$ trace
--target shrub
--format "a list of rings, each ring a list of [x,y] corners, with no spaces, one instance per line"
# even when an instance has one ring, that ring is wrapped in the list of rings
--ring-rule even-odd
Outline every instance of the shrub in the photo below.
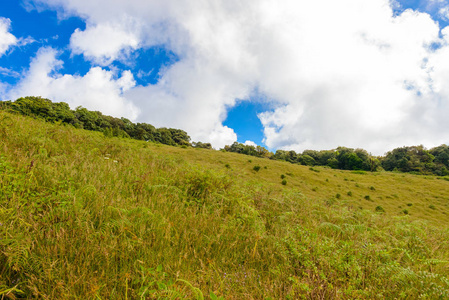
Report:
[[[408,213],[410,212],[406,209],[402,210],[402,213],[406,215],[410,214]]]
[[[363,198],[366,200],[371,200],[370,196],[368,195],[367,195]]]
[[[437,208],[435,206],[431,204],[430,206],[429,204],[429,208],[434,210]]]
[[[352,196],[352,194],[353,196],[352,191],[348,191],[347,195],[350,196]]]
[[[408,205],[409,207],[413,205],[412,203],[407,203],[407,207]]]
[[[287,177],[283,174],[281,174],[280,178],[283,179]]]
[[[376,212],[380,212],[381,213],[385,212],[384,208],[381,206],[377,206],[375,209]]]
[[[253,167],[253,170],[257,172],[262,168],[258,165],[257,165]]]
[[[282,183],[281,181],[282,185],[287,185],[287,181],[284,179],[283,181],[282,179]]]
[[[341,198],[341,194],[337,193],[336,196],[337,199],[340,199]]]

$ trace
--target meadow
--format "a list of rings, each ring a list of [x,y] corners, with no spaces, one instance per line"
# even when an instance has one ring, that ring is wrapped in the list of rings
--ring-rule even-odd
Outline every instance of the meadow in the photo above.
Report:
[[[0,296],[4,299],[365,299],[449,299],[449,293],[449,178],[386,172],[345,171],[319,167],[310,167],[232,153],[187,147],[177,147],[116,137],[107,137],[102,133],[78,129],[58,123],[54,124],[0,111]]]

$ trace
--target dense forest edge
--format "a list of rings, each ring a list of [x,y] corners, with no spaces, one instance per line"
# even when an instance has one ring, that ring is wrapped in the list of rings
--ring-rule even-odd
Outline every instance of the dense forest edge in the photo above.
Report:
[[[301,153],[297,153],[292,150],[277,150],[274,154],[261,146],[246,145],[236,142],[231,145],[225,146],[221,151],[238,153],[258,157],[284,161],[309,166],[325,166],[335,169],[361,171],[396,171],[417,174],[445,176],[449,175],[449,146],[444,144],[427,150],[423,145],[396,148],[382,156],[373,156],[367,150],[341,147],[331,150],[306,150]],[[149,141],[173,146],[212,149],[211,143],[192,142],[190,136],[184,130],[169,128],[157,128],[152,125],[144,123],[134,123],[124,117],[120,118],[104,115],[98,111],[91,111],[80,106],[73,110],[64,102],[55,103],[48,99],[40,97],[29,96],[20,98],[14,101],[1,101],[0,109],[28,116],[43,119],[49,122],[59,122],[83,129],[103,132],[106,137],[118,137]]]

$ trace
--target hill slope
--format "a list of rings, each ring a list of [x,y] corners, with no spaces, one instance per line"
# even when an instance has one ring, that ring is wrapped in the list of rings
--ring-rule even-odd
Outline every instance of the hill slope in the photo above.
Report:
[[[127,139],[109,138],[97,132],[90,132],[0,112],[0,294],[8,298],[81,299],[160,299],[170,298],[281,299],[339,299],[448,298],[449,234],[448,227],[449,181],[440,178],[391,173],[364,173],[305,167],[282,162],[202,149],[179,148]]]

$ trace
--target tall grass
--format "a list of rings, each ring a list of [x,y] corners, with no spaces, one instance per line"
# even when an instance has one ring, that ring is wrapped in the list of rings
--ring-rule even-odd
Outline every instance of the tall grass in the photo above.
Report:
[[[434,225],[431,218],[413,216],[416,204],[408,208],[411,212],[410,217],[387,211],[403,203],[439,200],[437,208],[429,210],[437,214],[445,212],[445,194],[437,189],[419,198],[406,200],[404,194],[393,196],[383,183],[388,177],[393,184],[414,189],[416,179],[442,189],[447,188],[448,181],[417,179],[413,176],[389,178],[395,174],[363,175],[324,169],[314,172],[302,167],[264,160],[259,163],[268,167],[255,172],[245,156],[226,153],[170,147],[125,139],[107,138],[103,135],[0,112],[0,295],[5,298],[86,299],[268,299],[449,299],[448,265],[449,249],[449,233],[446,224]],[[374,209],[359,209],[361,201],[367,202],[366,206],[382,204],[386,213],[376,213]],[[333,197],[338,192],[346,196],[349,186],[353,191],[355,200]],[[281,185],[280,174],[287,174],[288,185]],[[368,193],[374,203],[362,199]],[[387,195],[391,195],[389,206],[384,203]]]

